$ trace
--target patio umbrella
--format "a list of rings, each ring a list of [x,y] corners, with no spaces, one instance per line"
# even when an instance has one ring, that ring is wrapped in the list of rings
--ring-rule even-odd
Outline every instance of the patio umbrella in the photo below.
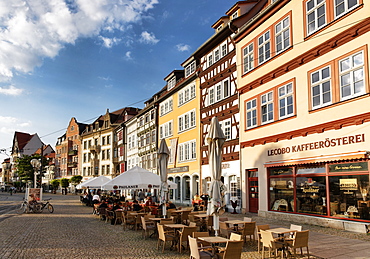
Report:
[[[102,189],[102,186],[110,180],[111,179],[105,176],[100,176],[95,178],[90,181],[87,181],[81,184],[82,189],[83,188],[94,189]]]
[[[160,193],[160,200],[162,204],[162,210],[164,218],[166,217],[166,202],[168,189],[167,178],[167,169],[168,161],[170,153],[167,145],[165,139],[161,139],[160,146],[158,152],[158,169],[161,180]]]
[[[103,186],[103,190],[113,190],[118,189],[122,190],[133,189],[159,189],[161,184],[160,176],[140,167],[136,166],[119,175],[108,182]],[[176,189],[177,185],[171,181],[167,181],[168,186],[172,189]]]
[[[211,182],[209,192],[209,204],[207,210],[207,215],[213,215],[215,235],[218,236],[219,224],[219,215],[224,212],[223,208],[225,205],[224,196],[225,187],[221,181],[221,175],[222,149],[226,138],[221,128],[217,117],[213,117],[211,123],[209,132],[207,136],[208,147],[209,155],[209,165],[211,177]]]
[[[97,177],[92,177],[87,180],[83,182],[82,182],[75,187],[78,189],[86,189],[87,187],[86,188],[85,184],[91,181]],[[83,185],[84,184],[84,187]]]

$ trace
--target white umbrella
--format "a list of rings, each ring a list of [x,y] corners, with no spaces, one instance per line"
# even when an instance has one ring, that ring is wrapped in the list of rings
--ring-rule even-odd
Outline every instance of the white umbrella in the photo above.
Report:
[[[76,189],[86,189],[86,187],[83,187],[82,184],[85,184],[91,181],[97,177],[92,177],[87,180],[83,182],[82,182],[76,186]]]
[[[114,178],[108,182],[103,186],[103,189],[108,190],[113,190],[118,189],[122,190],[129,189],[159,189],[161,184],[160,176],[140,167],[136,166],[135,167],[125,172]],[[177,186],[176,184],[168,180],[167,183],[171,189],[175,189]]]
[[[83,188],[94,189],[102,189],[102,186],[110,180],[111,179],[105,176],[100,176],[95,178],[94,177],[91,181],[87,181],[81,184],[82,189]]]
[[[162,139],[160,145],[158,152],[158,169],[160,176],[161,180],[160,193],[160,200],[163,205],[162,206],[162,210],[164,218],[166,217],[166,196],[168,191],[167,176],[167,168],[169,156],[170,153],[167,145],[165,139]]]
[[[225,187],[221,181],[221,175],[222,149],[226,138],[221,128],[217,117],[213,117],[211,123],[209,132],[207,137],[209,156],[209,165],[211,176],[211,182],[209,192],[209,205],[207,209],[207,215],[213,215],[214,221],[214,225],[215,235],[218,236],[219,224],[219,215],[224,212],[223,208],[225,205],[223,194],[225,190]]]

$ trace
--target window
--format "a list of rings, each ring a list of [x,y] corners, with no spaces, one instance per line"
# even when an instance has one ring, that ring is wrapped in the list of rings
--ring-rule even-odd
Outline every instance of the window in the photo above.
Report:
[[[362,51],[355,54],[345,58],[339,61],[339,68],[340,86],[341,100],[348,99],[365,93],[364,70],[364,59]]]
[[[187,67],[186,65],[185,72],[185,77],[187,77],[194,73],[195,71],[195,61],[191,62]]]
[[[84,149],[87,149],[87,141],[84,141]]]
[[[128,149],[131,149],[131,136],[129,136],[128,139]]]
[[[160,116],[162,116],[172,111],[173,109],[173,101],[172,97],[170,97],[160,104]],[[149,118],[148,119],[149,121]]]
[[[154,143],[155,143],[156,139],[156,130],[153,130],[151,133],[151,142]]]
[[[101,153],[102,158],[100,159],[105,160],[105,150],[102,150]]]
[[[160,126],[160,137],[161,139],[166,138],[172,136],[173,126],[173,122],[172,120],[170,121],[165,123]]]
[[[110,170],[110,165],[106,165],[106,174],[110,174],[111,173]]]
[[[195,88],[195,84],[191,84],[185,87],[180,91],[179,92],[179,106],[180,106],[188,102],[196,97]]]
[[[293,115],[294,114],[293,97],[293,89],[292,83],[288,84],[278,88],[279,104],[279,117],[280,119],[288,117]]]
[[[195,109],[191,111],[184,114],[180,116],[179,116],[178,120],[179,124],[179,132],[181,132],[195,127],[196,125],[196,116]]]
[[[176,78],[175,77],[171,78],[168,82],[167,86],[167,90],[169,90],[173,88],[176,84]]]
[[[215,95],[214,88],[210,88],[209,91],[209,105],[213,105],[211,104],[215,103]]]
[[[101,174],[104,175],[105,173],[105,165],[102,165],[101,170]]]
[[[247,122],[247,129],[250,128],[257,126],[257,100],[255,99],[252,100],[247,102],[246,106]]]
[[[230,96],[230,86],[228,78],[227,80],[224,80],[223,83],[223,97],[226,98]]]
[[[307,34],[309,35],[323,27],[323,26],[327,24],[326,17],[326,1],[324,0],[309,0],[311,1],[307,1],[306,5],[307,19]]]
[[[261,96],[261,109],[262,119],[262,123],[267,123],[273,121],[274,118],[273,113],[273,92],[269,92]]]
[[[230,195],[230,199],[236,201],[234,200],[238,199],[238,193],[240,188],[239,186],[238,177],[235,175],[233,175],[229,177],[229,181]]]
[[[222,45],[221,46],[221,56],[223,57],[227,55],[227,47],[226,43]]]
[[[217,62],[220,58],[220,50],[218,49],[217,48],[214,52],[214,61]]]
[[[209,55],[208,56],[208,67],[212,66],[213,64],[213,55],[211,54]]]
[[[358,0],[335,0],[334,3],[335,16],[336,18],[348,12],[358,5]]]
[[[252,70],[254,66],[253,67],[254,57],[254,53],[253,42],[243,49],[243,73],[246,73]]]
[[[238,11],[236,11],[231,15],[231,19],[234,19],[238,17]]]
[[[259,59],[258,60],[259,64],[261,64],[265,62],[269,59],[271,55],[270,36],[270,31],[268,31],[259,37],[258,38],[258,55]]]
[[[196,159],[196,142],[197,141],[193,140],[191,141],[190,141],[179,144],[179,162],[191,161],[192,160]]]
[[[107,152],[106,156],[107,154],[107,158],[109,161],[111,154],[111,150],[109,149],[108,148],[106,154]]]
[[[111,137],[109,134],[107,137],[107,145],[110,145],[111,143]]]
[[[328,66],[314,72],[310,75],[311,84],[312,106],[313,109],[325,106],[332,103],[331,90],[331,71],[330,66]]]
[[[231,131],[231,119],[227,119],[222,121],[221,120],[220,125],[223,131],[226,138],[226,140],[230,140],[232,138]]]
[[[103,137],[102,138],[102,145],[103,145],[107,144],[105,142],[106,139],[105,136]]]
[[[222,98],[222,91],[221,84],[217,84],[216,87],[216,102],[220,101]]]
[[[277,54],[288,48],[290,45],[290,22],[289,17],[287,17],[282,20],[282,21],[275,25],[275,34],[276,54]]]

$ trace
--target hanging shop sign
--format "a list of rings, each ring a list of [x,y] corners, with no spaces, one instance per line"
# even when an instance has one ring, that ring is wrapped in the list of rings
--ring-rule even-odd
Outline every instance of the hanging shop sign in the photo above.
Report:
[[[340,189],[341,191],[345,191],[356,190],[358,189],[358,186],[357,179],[339,179]]]
[[[361,143],[365,142],[365,134],[358,134],[356,135],[346,136],[338,138],[327,138],[324,140],[313,142],[285,147],[267,150],[267,154],[268,156],[272,156],[281,155],[289,153],[296,153],[298,152],[311,150],[322,149],[332,147],[336,147],[346,145]]]
[[[170,168],[167,169],[167,173],[177,173],[188,172],[189,170],[189,166],[184,166],[180,167]]]
[[[341,172],[360,171],[368,171],[368,163],[366,162],[360,162],[356,163],[351,163],[339,164],[329,165],[329,172]]]

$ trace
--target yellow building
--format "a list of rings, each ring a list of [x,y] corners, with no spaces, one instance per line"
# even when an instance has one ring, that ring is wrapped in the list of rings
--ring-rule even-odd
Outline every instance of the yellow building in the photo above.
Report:
[[[159,110],[159,116],[158,120],[159,130],[159,139],[165,139],[171,153],[168,166],[168,178],[177,184],[177,189],[170,192],[170,199],[177,203],[187,204],[191,204],[191,200],[194,195],[199,192],[200,167],[199,142],[200,135],[199,130],[200,125],[199,114],[199,107],[200,103],[199,98],[200,94],[199,89],[199,82],[195,72],[196,64],[195,60],[191,57],[182,64],[185,70],[176,70],[170,73],[165,79],[167,82],[166,91],[163,92],[158,100]]]
[[[258,211],[261,215],[286,218],[293,217],[297,220],[309,220],[314,223],[361,231],[365,229],[364,225],[357,222],[370,222],[369,170],[368,163],[370,138],[369,85],[369,76],[370,2],[361,0],[344,0],[340,1],[324,0],[308,0],[298,1],[279,0],[275,1],[259,1],[267,4],[250,21],[240,28],[235,37],[237,51],[238,69],[238,88],[240,96],[240,127],[241,165],[243,189],[243,211]]]

